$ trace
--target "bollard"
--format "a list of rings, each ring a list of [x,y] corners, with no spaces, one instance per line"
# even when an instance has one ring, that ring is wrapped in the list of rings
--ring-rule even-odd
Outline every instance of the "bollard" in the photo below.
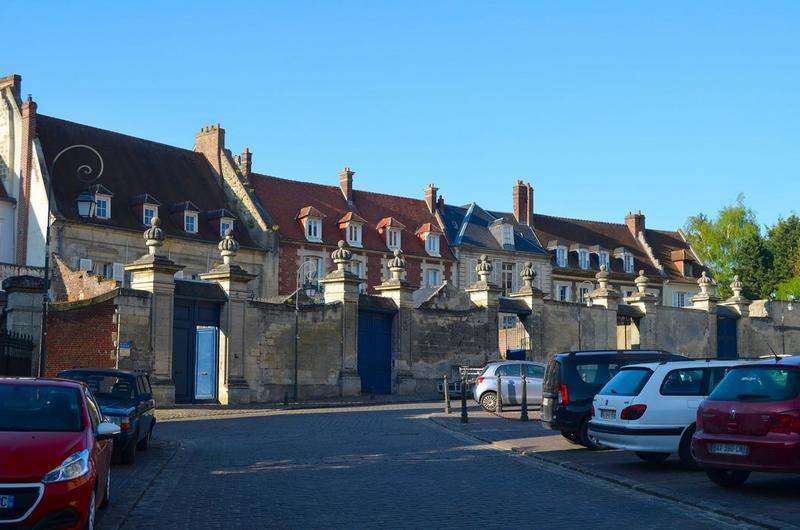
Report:
[[[448,376],[444,375],[444,385],[443,390],[444,388],[445,411],[446,415],[451,413],[451,404],[449,391],[449,387]]]
[[[520,421],[528,421],[529,419],[528,415],[527,398],[527,377],[525,372],[523,372],[522,379],[522,387],[521,408]],[[526,370],[526,368],[523,364],[523,369]]]
[[[499,373],[497,376],[497,390],[496,407],[495,412],[501,415],[503,411],[502,394],[502,378]],[[499,371],[499,366],[498,369]]]
[[[464,424],[468,423],[467,402],[466,396],[467,392],[466,385],[467,387],[466,374],[462,372],[461,375],[461,418],[460,423]]]

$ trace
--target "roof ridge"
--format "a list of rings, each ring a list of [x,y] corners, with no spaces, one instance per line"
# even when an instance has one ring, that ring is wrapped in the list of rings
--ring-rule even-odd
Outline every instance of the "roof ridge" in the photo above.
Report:
[[[627,226],[623,223],[619,223],[607,221],[601,221],[597,220],[574,218],[561,216],[547,215],[549,214],[534,213],[534,216],[547,217],[553,219],[568,221],[572,221],[581,222],[601,224],[610,225],[620,227],[624,227]]]
[[[47,119],[63,122],[69,124],[75,125],[114,135],[128,138],[161,146],[190,153],[196,155],[201,154],[191,149],[177,146],[124,133],[90,125],[43,114],[38,114],[37,118],[43,117]]]

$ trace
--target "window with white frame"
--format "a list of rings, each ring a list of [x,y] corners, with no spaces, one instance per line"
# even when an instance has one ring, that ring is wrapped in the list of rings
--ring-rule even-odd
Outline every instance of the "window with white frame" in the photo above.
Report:
[[[387,228],[387,245],[389,249],[395,250],[401,248],[401,233],[400,229],[394,228]]]
[[[143,225],[150,226],[153,218],[158,216],[158,206],[145,204],[143,207]]]
[[[628,252],[623,254],[623,259],[624,271],[627,273],[634,273],[634,258],[632,254]]]
[[[95,195],[96,208],[94,214],[96,218],[103,219],[110,219],[111,215],[111,197],[106,195]]]
[[[578,249],[578,257],[579,267],[583,269],[589,269],[589,254],[588,250],[584,249]]]
[[[300,278],[300,287],[302,290],[304,284],[309,283],[316,284],[319,289],[320,281],[324,275],[323,262],[323,258],[318,256],[304,256],[303,261],[305,262],[311,262],[315,265],[305,265],[302,270],[302,275]]]
[[[435,287],[439,286],[440,282],[440,271],[437,269],[426,269],[425,274],[425,281],[426,287]]]
[[[305,220],[305,235],[308,240],[317,241],[321,241],[322,237],[322,229],[321,220],[317,218],[311,217],[307,217]]]
[[[347,243],[352,246],[361,247],[362,245],[362,225],[359,223],[348,223],[346,230]]]
[[[503,290],[504,296],[512,293],[514,288],[515,264],[511,262],[503,262],[502,265],[500,286]]]
[[[672,305],[675,307],[685,307],[691,305],[689,299],[691,294],[687,292],[677,291],[672,293]]]
[[[103,264],[102,271],[103,276],[107,279],[112,279],[116,280],[122,284],[124,283],[125,276],[124,265],[121,263],[115,262],[113,263],[107,263]]]
[[[196,212],[192,212],[186,211],[184,214],[184,230],[189,233],[197,233],[198,229],[198,215]]]
[[[426,250],[430,256],[431,255],[437,256],[440,254],[439,247],[439,234],[428,233],[426,239]]]
[[[610,257],[609,252],[605,251],[601,251],[600,253],[599,251],[599,265],[601,266],[605,266],[607,271],[610,271]]]
[[[502,245],[514,245],[514,238],[513,227],[510,225],[503,225],[502,230]]]
[[[567,267],[567,248],[560,246],[556,248],[556,263],[558,267]]]
[[[557,289],[557,297],[558,301],[565,302],[569,301],[569,285],[559,285]]]
[[[220,236],[221,238],[225,236],[225,233],[228,228],[233,229],[234,227],[234,220],[230,218],[220,218]]]

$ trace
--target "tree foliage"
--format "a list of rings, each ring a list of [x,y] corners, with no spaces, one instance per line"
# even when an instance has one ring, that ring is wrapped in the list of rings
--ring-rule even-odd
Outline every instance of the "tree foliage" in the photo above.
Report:
[[[800,274],[798,267],[798,258],[800,254],[800,218],[795,213],[786,218],[779,218],[775,225],[768,229],[768,246],[773,258],[773,280],[776,285],[780,284]]]
[[[772,271],[773,267],[772,256],[763,237],[757,233],[743,238],[733,256],[733,271],[744,283],[744,296],[750,299],[767,299],[773,291]]]

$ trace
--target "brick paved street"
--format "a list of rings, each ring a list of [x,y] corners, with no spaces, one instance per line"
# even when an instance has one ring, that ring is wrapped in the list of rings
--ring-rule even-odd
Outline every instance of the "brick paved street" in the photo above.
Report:
[[[597,528],[642,527],[642,517],[647,517],[648,528],[729,528],[731,521],[706,516],[702,512],[525,457],[495,449],[482,442],[444,428],[428,418],[439,405],[399,404],[370,407],[282,411],[169,421],[159,425],[155,450],[142,455],[134,468],[115,467],[115,502],[100,521],[100,528],[405,528]],[[138,486],[121,489],[123,481],[141,470]],[[144,481],[150,484],[140,497],[137,493]],[[172,450],[173,442],[181,442],[178,450]]]

